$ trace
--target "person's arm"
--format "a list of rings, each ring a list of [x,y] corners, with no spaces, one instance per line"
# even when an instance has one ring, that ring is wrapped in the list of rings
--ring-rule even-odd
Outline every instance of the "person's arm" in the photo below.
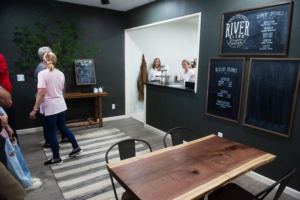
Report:
[[[154,70],[152,69],[150,69],[148,76],[148,81],[150,82],[154,80],[155,80],[156,76],[155,78]]]
[[[46,88],[40,88],[39,87],[38,92],[36,99],[36,102],[33,108],[33,110],[30,114],[30,118],[32,119],[36,119],[36,117],[35,116],[41,104],[44,100],[46,92]]]
[[[189,70],[191,71],[191,74],[190,79],[195,79],[195,74],[193,70]]]
[[[10,107],[12,104],[11,96],[9,92],[4,89],[5,88],[0,87],[0,106],[5,107]]]
[[[4,114],[6,114],[6,113],[2,107],[0,107],[0,116]]]
[[[150,68],[148,75],[148,82],[151,82],[151,77],[152,73]]]
[[[44,72],[40,72],[38,75],[38,93],[36,98],[36,102],[33,108],[33,110],[30,114],[29,116],[30,118],[35,120],[36,118],[36,114],[41,104],[44,100],[45,97],[47,84],[45,79],[45,75],[41,73],[43,73]]]
[[[2,107],[0,107],[0,113],[1,125],[2,127],[6,127],[8,123],[8,117],[6,113]]]

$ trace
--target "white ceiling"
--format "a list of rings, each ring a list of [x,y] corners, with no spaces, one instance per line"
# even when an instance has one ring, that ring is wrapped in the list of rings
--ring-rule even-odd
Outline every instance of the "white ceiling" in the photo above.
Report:
[[[114,10],[123,11],[127,11],[132,9],[143,5],[152,2],[156,0],[110,0],[110,4],[104,5],[102,5],[101,0],[56,0],[59,1],[66,2],[76,4],[86,5],[89,6],[105,8]]]

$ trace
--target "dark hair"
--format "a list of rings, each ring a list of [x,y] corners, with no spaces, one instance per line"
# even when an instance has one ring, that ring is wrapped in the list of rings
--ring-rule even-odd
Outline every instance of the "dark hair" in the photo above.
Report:
[[[197,59],[194,59],[192,66],[192,68],[196,68],[197,66]]]

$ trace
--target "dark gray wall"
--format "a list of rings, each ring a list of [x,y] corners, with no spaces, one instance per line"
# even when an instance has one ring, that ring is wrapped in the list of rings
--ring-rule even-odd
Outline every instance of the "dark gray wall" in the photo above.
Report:
[[[104,91],[108,92],[109,96],[103,98],[103,117],[117,116],[125,114],[124,48],[124,40],[125,14],[122,12],[98,8],[66,3],[50,0],[36,1],[1,1],[0,6],[0,24],[1,28],[0,35],[0,53],[5,56],[9,70],[14,68],[15,64],[21,57],[21,52],[13,42],[13,34],[15,26],[33,26],[37,19],[33,12],[38,11],[42,11],[42,17],[49,17],[49,26],[46,30],[52,30],[56,27],[54,21],[59,19],[66,23],[68,18],[77,14],[79,27],[85,29],[81,44],[84,46],[91,46],[95,42],[102,47],[101,53],[95,53],[93,57],[95,65],[96,76],[97,82],[96,87],[104,86]],[[13,89],[12,96],[15,107],[15,111],[17,124],[17,129],[31,128],[41,126],[40,119],[33,121],[28,117],[34,105],[35,101],[34,95],[36,91],[36,84],[32,76],[26,73],[25,82],[16,82],[16,74],[25,74],[21,70],[14,73],[10,73]],[[78,99],[76,100],[67,100],[68,111],[67,114],[67,119],[71,119],[80,118],[93,115],[93,99]],[[65,71],[67,86],[67,92],[77,92],[82,90],[84,86],[77,86],[73,67],[71,71]],[[111,106],[114,102],[116,105],[116,109],[112,111]],[[93,86],[90,86],[91,91]]]
[[[281,0],[209,0],[161,0],[127,12],[126,28],[130,28],[182,16],[199,12],[202,12],[201,27],[201,35],[200,44],[198,90],[197,94],[193,94],[178,90],[151,86],[147,86],[147,124],[162,130],[166,131],[173,127],[180,126],[190,127],[197,135],[197,137],[201,137],[211,134],[215,134],[219,131],[224,133],[224,137],[256,148],[277,155],[276,160],[271,163],[259,168],[255,171],[274,180],[278,179],[282,175],[290,169],[294,167],[298,170],[290,182],[289,186],[299,191],[300,187],[300,115],[299,96],[298,98],[291,138],[289,139],[268,133],[245,127],[241,123],[237,124],[206,116],[205,111],[208,61],[209,57],[217,57],[218,53],[221,19],[222,13],[232,11],[248,8],[262,6],[274,3],[281,2]],[[293,58],[300,58],[300,53],[299,47],[300,41],[300,2],[295,0],[290,40],[289,52],[288,57]],[[249,62],[249,58],[247,58],[246,72],[244,77],[248,77]],[[244,83],[243,108],[245,97],[246,78]],[[241,116],[243,116],[244,110],[242,109]]]

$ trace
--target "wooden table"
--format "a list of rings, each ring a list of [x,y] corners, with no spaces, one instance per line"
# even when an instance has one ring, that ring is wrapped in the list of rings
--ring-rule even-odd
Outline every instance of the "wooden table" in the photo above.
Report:
[[[120,184],[133,196],[137,199],[148,200],[163,200],[174,199],[179,200],[198,199],[236,178],[256,168],[274,160],[275,156],[247,146],[213,135],[209,136],[173,147],[169,147],[164,149],[132,158],[125,160],[108,164],[107,169]]]
[[[103,127],[102,116],[102,99],[100,99],[104,96],[108,96],[108,93],[104,92],[100,93],[83,93],[77,92],[79,93],[66,93],[65,95],[65,99],[71,99],[90,98],[94,98],[94,118],[79,119],[75,120],[69,120],[65,122],[68,123],[72,123],[79,122],[88,121],[88,122],[77,124],[67,124],[67,127],[71,128],[74,127],[78,127],[92,125],[99,124],[100,127]],[[98,123],[98,119],[99,117],[99,121]],[[98,115],[97,113],[98,111]]]

